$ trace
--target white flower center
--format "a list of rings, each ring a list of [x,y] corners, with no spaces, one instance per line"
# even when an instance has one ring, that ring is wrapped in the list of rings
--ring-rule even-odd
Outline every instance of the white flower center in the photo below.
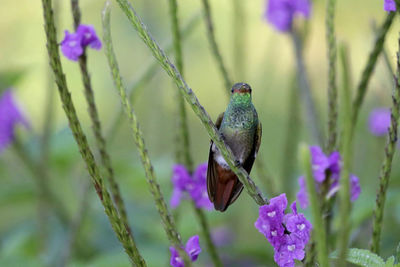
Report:
[[[85,33],[84,36],[85,34],[85,38],[89,39],[91,37],[91,33]]]
[[[69,43],[70,48],[71,47],[75,47],[77,45],[77,41],[72,41],[70,42]]]
[[[290,251],[294,251],[296,246],[294,245],[290,245],[286,247],[288,248],[287,249]]]
[[[297,229],[301,231],[305,228],[305,224],[299,224],[298,226],[297,224]]]
[[[276,214],[276,212],[274,211],[270,212],[267,213],[268,217],[274,217]]]
[[[179,257],[175,257],[175,261],[178,262],[183,262],[183,260]]]
[[[271,235],[275,237],[276,235],[277,237],[277,231],[275,230],[276,231],[271,231]]]

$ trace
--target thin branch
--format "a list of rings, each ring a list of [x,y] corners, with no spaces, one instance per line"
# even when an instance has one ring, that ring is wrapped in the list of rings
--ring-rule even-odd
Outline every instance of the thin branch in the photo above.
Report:
[[[393,157],[396,150],[397,136],[398,126],[400,115],[400,35],[399,37],[398,43],[399,45],[399,49],[397,53],[397,73],[394,78],[396,82],[396,88],[393,92],[392,101],[393,101],[391,111],[391,124],[389,130],[387,141],[385,149],[385,155],[381,169],[380,173],[379,182],[379,189],[377,193],[376,204],[374,212],[373,224],[372,243],[371,248],[372,252],[379,254],[380,248],[380,239],[381,235],[385,201],[391,172],[392,164]]]
[[[343,71],[343,83],[341,95],[341,105],[342,109],[340,113],[348,115],[344,115],[343,125],[342,146],[343,164],[341,172],[339,196],[340,194],[340,208],[339,212],[340,220],[340,226],[338,240],[338,266],[345,266],[346,253],[349,239],[350,227],[350,213],[351,209],[350,194],[350,171],[352,151],[351,120],[351,101],[352,97],[350,88],[348,64],[347,60],[348,54],[346,47],[342,46],[340,50],[340,53]]]
[[[70,127],[82,157],[85,162],[98,196],[103,205],[112,227],[118,238],[122,244],[133,265],[138,266],[146,266],[146,265],[137,248],[131,236],[124,226],[123,221],[119,218],[118,213],[105,186],[98,167],[96,163],[92,152],[89,147],[87,139],[83,131],[68,89],[65,75],[63,73],[58,47],[57,36],[55,27],[51,0],[42,0],[43,13],[45,26],[44,25],[47,42],[47,48],[50,61],[50,65],[53,71],[61,100],[64,110],[69,122]]]
[[[110,156],[107,151],[107,146],[105,138],[103,137],[101,125],[92,87],[87,64],[87,56],[86,49],[79,58],[79,63],[82,80],[84,87],[84,92],[92,125],[93,134],[94,134],[97,146],[99,150],[102,164],[106,170],[106,176],[110,184],[111,194],[116,205],[119,214],[128,232],[131,233],[124,201],[115,178],[114,170],[113,169]],[[81,13],[78,0],[71,0],[72,15],[73,15],[74,25],[75,31],[81,23]]]
[[[377,31],[375,42],[372,50],[369,55],[368,60],[364,69],[362,73],[361,79],[357,87],[355,99],[353,101],[352,124],[351,134],[354,135],[354,131],[357,121],[360,108],[364,99],[369,81],[377,61],[377,59],[382,50],[387,33],[391,26],[396,13],[397,12],[389,12],[387,15],[385,20],[381,27]]]
[[[142,164],[145,170],[146,177],[149,187],[154,199],[156,206],[162,221],[164,229],[171,244],[177,249],[178,249],[185,262],[185,266],[190,266],[190,261],[187,254],[183,251],[181,238],[171,215],[166,204],[159,185],[156,178],[152,164],[149,157],[148,152],[145,146],[144,139],[135,113],[127,96],[126,90],[119,72],[119,69],[112,43],[110,27],[110,2],[107,1],[102,13],[103,31],[103,39],[105,46],[105,51],[115,86],[119,93],[121,102],[124,108],[125,112],[129,119],[135,143],[138,149]]]
[[[145,26],[137,15],[136,12],[127,0],[116,0],[125,14],[132,24],[132,25],[137,31],[139,35],[152,52],[154,57],[156,58],[167,73],[174,81],[177,86],[196,115],[198,116],[210,137],[218,148],[231,169],[237,176],[244,186],[249,195],[251,196],[258,205],[263,205],[267,203],[267,201],[262,195],[258,188],[243,168],[236,165],[233,154],[229,147],[226,146],[209,115],[201,105],[191,88],[186,83],[176,68],[148,32]]]
[[[301,151],[303,170],[304,168],[305,174],[307,187],[307,191],[309,196],[311,209],[313,220],[313,240],[316,242],[317,254],[320,266],[325,267],[329,266],[328,259],[328,251],[326,241],[326,234],[325,229],[324,222],[322,218],[320,201],[318,200],[317,191],[316,193],[315,183],[312,172],[311,159],[309,148],[307,146],[303,146]]]
[[[208,0],[202,0],[203,7],[204,13],[204,18],[206,23],[207,35],[211,49],[211,50],[213,54],[224,82],[225,91],[228,97],[230,96],[230,88],[231,88],[233,84],[231,79],[229,76],[226,66],[224,62],[215,37],[214,29],[210,6]]]
[[[337,97],[336,74],[336,53],[337,53],[334,23],[335,10],[336,0],[330,0],[327,2],[326,15],[326,37],[328,49],[328,59],[329,63],[328,76],[328,131],[327,150],[329,154],[336,149],[337,143],[337,132],[338,102]]]

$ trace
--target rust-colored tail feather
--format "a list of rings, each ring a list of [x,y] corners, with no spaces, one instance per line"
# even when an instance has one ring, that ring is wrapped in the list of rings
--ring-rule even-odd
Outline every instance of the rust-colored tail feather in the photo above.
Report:
[[[230,203],[231,198],[235,183],[235,180],[231,179],[232,180],[229,180],[225,183],[218,182],[217,185],[217,189],[216,191],[214,205],[215,209],[222,212],[226,210]]]

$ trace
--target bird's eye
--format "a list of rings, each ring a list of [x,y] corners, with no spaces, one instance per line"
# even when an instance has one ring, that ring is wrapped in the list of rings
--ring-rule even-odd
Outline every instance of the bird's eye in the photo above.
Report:
[[[235,92],[234,91],[234,89],[231,89],[231,93]]]

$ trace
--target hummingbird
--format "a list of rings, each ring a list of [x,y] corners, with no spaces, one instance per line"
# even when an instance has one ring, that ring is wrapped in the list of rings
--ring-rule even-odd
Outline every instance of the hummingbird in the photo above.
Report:
[[[260,146],[262,133],[262,126],[258,119],[258,115],[255,108],[252,103],[251,88],[247,83],[237,83],[232,86],[231,92],[230,101],[225,112],[220,114],[215,124],[220,134],[226,145],[230,147],[235,158],[235,164],[244,168],[249,174],[251,170]],[[209,199],[213,203],[216,210],[223,212],[238,198],[243,189],[243,185],[226,162],[221,153],[211,140],[209,152],[207,175],[207,187]]]

